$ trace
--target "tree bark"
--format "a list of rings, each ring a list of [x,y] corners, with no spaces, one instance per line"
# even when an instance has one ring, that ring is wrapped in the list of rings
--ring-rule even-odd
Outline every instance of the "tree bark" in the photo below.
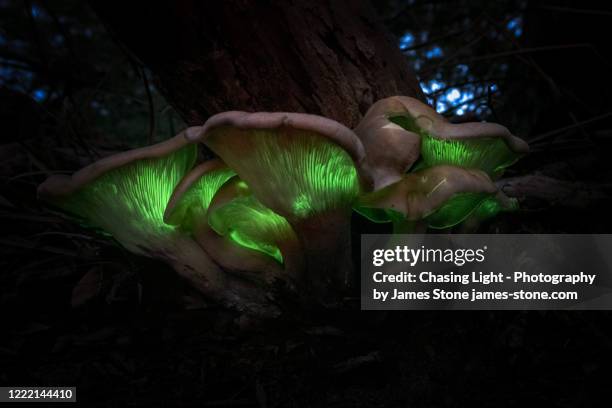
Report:
[[[372,7],[366,1],[314,0],[273,0],[263,1],[245,0],[199,1],[194,0],[139,2],[123,2],[120,7],[106,0],[90,0],[92,6],[118,40],[123,44],[155,74],[158,88],[189,125],[201,124],[209,115],[226,110],[303,112],[324,115],[353,128],[370,105],[378,99],[394,95],[423,97],[416,78],[394,40],[378,20]]]

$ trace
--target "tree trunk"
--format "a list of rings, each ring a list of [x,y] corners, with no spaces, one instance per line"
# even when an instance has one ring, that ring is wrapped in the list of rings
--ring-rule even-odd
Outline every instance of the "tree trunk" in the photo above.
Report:
[[[199,1],[194,0],[138,2],[123,2],[120,7],[105,0],[91,0],[93,7],[119,41],[123,44],[155,74],[156,84],[168,101],[190,125],[201,124],[212,114],[226,110],[303,112],[324,115],[353,128],[368,107],[378,99],[394,95],[422,96],[418,83],[396,43],[376,16],[370,4],[364,1],[316,0],[293,1],[283,0],[254,1],[249,0]]]

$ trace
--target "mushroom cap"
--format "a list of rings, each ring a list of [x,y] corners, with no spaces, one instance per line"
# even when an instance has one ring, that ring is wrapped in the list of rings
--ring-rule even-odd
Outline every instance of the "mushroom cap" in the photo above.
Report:
[[[166,205],[175,187],[196,161],[197,146],[189,143],[184,135],[197,129],[191,128],[182,132],[173,138],[155,145],[120,153],[100,160],[78,171],[71,176],[52,176],[38,187],[38,197],[83,219],[86,224],[100,228],[109,233],[128,249],[136,253],[145,253],[158,250],[162,251],[168,245],[167,236],[173,233],[174,228],[164,223],[163,216]]]
[[[466,169],[441,165],[405,175],[402,180],[378,191],[362,196],[356,209],[361,214],[374,221],[381,222],[390,221],[397,217],[413,221],[424,219],[431,228],[447,228],[460,222],[468,216],[484,199],[496,193],[497,189],[495,185],[485,173],[476,169]],[[371,209],[383,210],[382,214]]]
[[[261,288],[262,284],[270,283],[283,275],[283,265],[279,263],[276,259],[261,251],[257,251],[238,244],[228,236],[221,236],[207,224],[202,224],[198,226],[194,232],[194,238],[200,247],[204,249],[214,262],[222,267],[229,275],[241,278],[240,280],[244,280],[258,283]]]
[[[206,222],[206,215],[210,204],[214,196],[224,183],[235,175],[235,172],[228,167],[219,159],[214,159],[205,162],[193,168],[180,182],[175,188],[164,213],[164,221],[169,224],[174,225],[179,225],[193,231],[199,222]]]
[[[431,136],[438,139],[458,139],[463,140],[477,138],[501,138],[513,152],[520,154],[528,153],[529,147],[527,143],[521,139],[515,136],[505,127],[496,123],[480,122],[472,122],[455,124],[451,123],[443,116],[428,105],[415,98],[404,96],[395,96],[397,103],[402,105],[414,122],[413,126],[421,130],[426,132]]]
[[[405,129],[389,120],[389,117],[405,114],[407,109],[398,97],[390,97],[378,101],[372,105],[354,131],[363,143],[366,151],[366,163],[374,183],[374,191],[383,188],[400,180],[405,172],[415,163],[420,154],[421,138],[419,134]]]
[[[299,268],[300,254],[295,252],[299,245],[297,237],[286,219],[264,206],[253,196],[245,182],[235,176],[226,182],[215,195],[209,207],[206,226],[202,225],[194,232],[195,238],[221,265],[230,270],[247,272],[247,276],[263,279],[269,282],[280,277],[286,282],[300,271],[294,268]]]
[[[137,161],[147,159],[151,160],[158,159],[162,159],[185,146],[193,157],[191,163],[195,162],[197,153],[197,149],[190,145],[188,135],[193,135],[198,133],[202,130],[200,126],[188,128],[168,140],[152,145],[123,152],[118,153],[101,159],[79,170],[70,176],[64,175],[55,175],[50,177],[38,187],[37,192],[38,197],[46,201],[50,201],[70,195],[108,172]]]
[[[362,179],[368,175],[362,168],[365,152],[360,140],[351,130],[332,120],[314,115],[296,113],[268,112],[249,113],[232,111],[215,115],[208,120],[199,134],[191,134],[190,140],[203,142],[229,165],[249,187],[260,202],[277,213],[289,219],[303,219],[313,214],[350,206],[360,192]]]
[[[198,129],[190,128],[168,141],[152,146],[123,153],[103,159],[79,171],[72,176],[52,177],[38,188],[40,197],[81,218],[89,225],[97,227],[111,234],[119,243],[132,252],[150,257],[163,259],[200,291],[223,304],[256,313],[267,306],[266,293],[261,291],[258,286],[225,274],[209,255],[191,236],[175,226],[164,223],[164,212],[171,196],[178,184],[194,165],[197,157],[197,145],[190,142],[184,135]]]
[[[416,99],[408,97],[395,97],[397,102],[404,106],[406,112],[402,114],[392,114],[388,119],[403,128],[420,134],[422,138],[421,145],[421,156],[422,160],[415,169],[420,169],[443,164],[471,168],[481,169],[494,178],[499,176],[505,168],[516,162],[519,158],[529,150],[528,144],[521,139],[513,135],[504,127],[498,124],[481,122],[476,122],[453,124],[426,104]]]
[[[267,254],[278,262],[283,264],[283,255],[279,247],[280,242],[290,240],[297,241],[294,231],[285,218],[277,214],[262,204],[252,195],[238,197],[211,210],[208,218],[209,226],[220,235],[226,236],[239,246]]]

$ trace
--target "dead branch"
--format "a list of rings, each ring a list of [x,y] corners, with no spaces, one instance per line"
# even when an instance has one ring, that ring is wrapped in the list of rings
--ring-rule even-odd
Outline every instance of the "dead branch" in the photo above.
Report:
[[[561,180],[539,174],[533,174],[499,180],[496,184],[507,196],[522,199],[537,199],[542,200],[552,205],[557,205],[565,207],[570,207],[587,208],[598,202],[610,199],[610,191],[612,185],[608,184],[591,182],[578,182],[565,180]]]

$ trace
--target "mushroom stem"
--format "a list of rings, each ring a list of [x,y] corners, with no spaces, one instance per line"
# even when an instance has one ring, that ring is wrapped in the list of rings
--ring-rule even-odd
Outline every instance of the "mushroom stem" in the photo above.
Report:
[[[202,248],[209,254],[212,259],[224,268],[228,273],[248,279],[261,284],[268,283],[278,277],[282,272],[282,266],[277,263],[274,259],[260,252],[247,250],[230,242],[228,238],[219,235],[207,224],[203,224],[198,226],[194,233],[195,239]]]
[[[236,277],[246,278],[253,282],[270,283],[279,280],[286,282],[288,286],[293,287],[297,278],[302,275],[305,268],[303,255],[299,241],[290,239],[275,242],[284,258],[282,264],[278,262],[268,255],[260,252],[246,249],[231,242],[225,237],[220,236],[207,224],[199,226],[196,230],[195,238],[198,243],[210,256],[214,261],[219,263],[227,273],[236,275]]]
[[[300,240],[287,239],[287,240],[277,242],[279,249],[283,255],[284,265],[284,273],[283,280],[287,281],[292,287],[295,286],[296,282],[303,276],[306,269],[306,264],[305,257]]]
[[[179,274],[182,277],[189,281],[196,288],[205,294],[214,293],[215,289],[222,285],[223,280],[222,271],[192,239],[188,238],[182,238],[172,243],[172,247],[159,256],[168,262]]]
[[[334,299],[336,294],[350,285],[349,279],[352,271],[351,250],[350,219],[350,209],[343,208],[320,213],[291,223],[301,244],[306,266],[306,275],[299,278],[299,283],[304,284],[311,294],[320,299]]]

